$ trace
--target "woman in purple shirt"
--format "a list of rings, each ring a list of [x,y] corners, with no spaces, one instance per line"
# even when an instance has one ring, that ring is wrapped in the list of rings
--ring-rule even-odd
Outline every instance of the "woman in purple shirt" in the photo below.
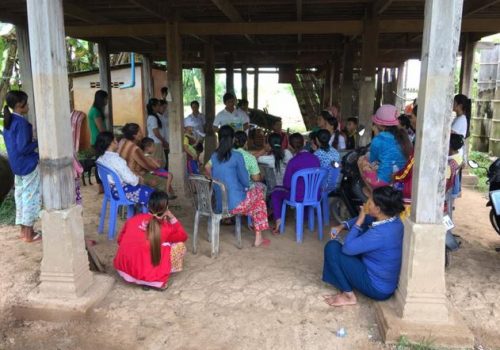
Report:
[[[295,133],[289,136],[289,145],[292,151],[295,155],[288,163],[283,180],[283,186],[276,186],[271,195],[271,199],[273,212],[273,216],[275,220],[275,226],[273,230],[273,234],[278,234],[281,221],[281,209],[283,201],[290,198],[290,193],[292,184],[291,181],[293,176],[297,171],[310,168],[320,167],[320,162],[318,158],[311,153],[304,149],[304,137],[299,133]],[[296,190],[296,198],[299,202],[303,199],[305,190],[303,180],[299,179]]]
[[[21,233],[20,238],[26,242],[33,242],[41,239],[41,234],[36,234],[32,228],[39,215],[41,208],[40,176],[38,164],[39,162],[39,156],[36,150],[39,144],[33,138],[32,125],[22,116],[27,114],[29,110],[27,93],[20,91],[9,91],[6,96],[6,105],[4,108],[4,128],[3,135],[5,142],[10,165],[15,177],[16,225],[21,225]]]

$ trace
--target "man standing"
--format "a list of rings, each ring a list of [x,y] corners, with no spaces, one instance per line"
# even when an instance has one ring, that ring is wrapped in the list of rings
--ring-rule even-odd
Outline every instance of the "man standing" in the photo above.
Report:
[[[249,117],[242,110],[235,108],[236,98],[232,93],[226,93],[223,97],[223,101],[225,105],[225,109],[219,112],[216,117],[213,124],[213,128],[216,133],[221,127],[225,125],[229,125],[236,131],[244,131],[249,129]]]

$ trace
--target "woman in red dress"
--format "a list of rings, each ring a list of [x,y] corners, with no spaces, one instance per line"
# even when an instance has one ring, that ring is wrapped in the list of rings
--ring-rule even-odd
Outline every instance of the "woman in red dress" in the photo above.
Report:
[[[184,242],[189,238],[181,224],[168,208],[168,195],[164,192],[158,191],[152,193],[148,203],[149,213],[136,215],[126,222],[118,238],[118,250],[114,262],[114,266],[120,276],[128,282],[138,284],[148,288],[166,289],[168,280],[171,273],[181,271],[186,250]]]

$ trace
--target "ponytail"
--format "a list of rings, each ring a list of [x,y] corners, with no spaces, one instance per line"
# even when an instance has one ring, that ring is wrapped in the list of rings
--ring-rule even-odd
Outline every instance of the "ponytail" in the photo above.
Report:
[[[229,160],[231,156],[231,150],[233,147],[234,141],[234,131],[232,127],[228,125],[225,125],[220,128],[218,135],[219,135],[219,145],[216,151],[217,155],[217,159],[221,162],[225,162]]]
[[[18,103],[23,104],[21,105],[25,106],[28,100],[28,96],[25,92],[18,90],[12,90],[7,93],[5,98],[6,104],[3,110],[4,126],[5,130],[9,130],[12,122],[12,114],[10,110],[15,108]]]
[[[400,128],[396,126],[387,126],[385,130],[386,131],[392,134],[401,148],[402,152],[405,157],[405,159],[408,159],[412,153],[413,147],[411,142],[406,131],[406,130]]]
[[[331,135],[329,131],[325,129],[320,129],[322,130],[317,131],[315,137],[319,144],[318,146],[326,152],[328,152],[330,148],[329,142],[331,137]],[[334,141],[338,142],[338,138]]]
[[[149,242],[150,246],[151,264],[154,266],[159,266],[161,259],[161,240],[162,216],[168,208],[168,196],[165,192],[161,191],[156,191],[151,194],[148,204],[148,208],[152,216],[148,224],[147,231],[147,238]]]
[[[268,143],[271,149],[272,154],[273,154],[275,159],[275,163],[274,167],[276,172],[280,173],[281,171],[281,163],[283,162],[284,156],[284,152],[281,146],[282,138],[280,134],[276,133],[273,133],[269,135],[268,139]]]

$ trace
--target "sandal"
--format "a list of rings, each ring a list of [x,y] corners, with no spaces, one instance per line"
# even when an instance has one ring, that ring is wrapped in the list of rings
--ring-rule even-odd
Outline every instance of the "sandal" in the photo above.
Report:
[[[27,243],[32,243],[43,240],[42,239],[42,234],[41,232],[37,232],[34,236],[30,238],[25,238],[27,237],[22,238],[23,241]]]

